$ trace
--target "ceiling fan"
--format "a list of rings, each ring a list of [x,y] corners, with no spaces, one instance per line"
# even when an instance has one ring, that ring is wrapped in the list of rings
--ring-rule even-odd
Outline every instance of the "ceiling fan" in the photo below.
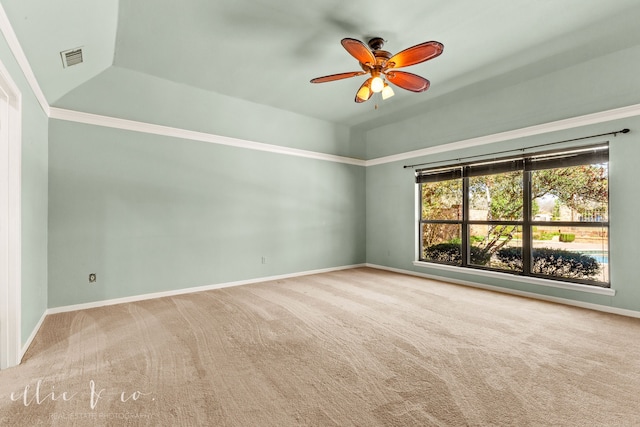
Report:
[[[356,39],[350,38],[345,38],[340,41],[342,45],[359,63],[363,71],[349,72],[329,75],[312,79],[310,83],[322,83],[370,74],[369,78],[364,82],[356,93],[355,102],[360,103],[367,101],[375,93],[382,92],[382,98],[386,99],[394,95],[392,88],[386,83],[385,79],[398,87],[414,92],[424,92],[430,87],[430,81],[418,75],[403,71],[397,71],[396,69],[413,65],[435,58],[442,53],[444,45],[436,41],[425,42],[406,49],[394,55],[382,49],[385,41],[379,37],[374,37],[368,41],[368,46]]]

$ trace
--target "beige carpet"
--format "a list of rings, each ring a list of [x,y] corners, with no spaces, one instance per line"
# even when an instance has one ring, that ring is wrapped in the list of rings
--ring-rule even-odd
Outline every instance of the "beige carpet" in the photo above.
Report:
[[[48,316],[21,366],[0,372],[0,426],[55,425],[59,426],[128,425],[169,426],[623,426],[640,426],[640,320],[590,311],[370,269],[357,269]]]

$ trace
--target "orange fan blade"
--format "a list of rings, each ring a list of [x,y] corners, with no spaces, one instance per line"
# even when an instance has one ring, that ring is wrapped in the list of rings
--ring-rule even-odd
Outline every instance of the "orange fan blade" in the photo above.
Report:
[[[333,81],[343,79],[349,78],[366,74],[363,70],[358,72],[349,72],[336,74],[315,78],[310,81],[312,83],[321,83]]]
[[[369,78],[363,83],[356,94],[355,98],[355,102],[358,103],[362,103],[370,99],[373,94],[373,92],[371,89],[371,84],[372,78]]]
[[[406,49],[398,53],[390,58],[387,63],[389,68],[399,68],[414,65],[429,60],[438,56],[443,52],[444,45],[435,41],[430,41]]]
[[[375,57],[369,48],[362,42],[356,39],[348,38],[341,39],[341,43],[346,50],[351,55],[361,63],[374,65],[376,61]]]
[[[414,92],[424,92],[429,88],[430,84],[429,80],[417,75],[411,73],[400,71],[389,71],[386,75],[388,81],[392,83],[401,88]]]

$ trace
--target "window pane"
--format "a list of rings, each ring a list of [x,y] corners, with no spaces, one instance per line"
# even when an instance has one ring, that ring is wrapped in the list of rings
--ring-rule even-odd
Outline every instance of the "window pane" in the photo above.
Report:
[[[459,179],[421,184],[422,198],[422,209],[421,211],[422,219],[449,220],[461,220],[462,216],[462,180]]]
[[[606,146],[589,146],[562,152],[554,150],[525,157],[516,155],[499,160],[461,164],[455,167],[424,169],[417,171],[416,181],[420,186],[420,260],[484,268],[523,275],[575,282],[596,286],[609,287],[608,212],[608,150]]]
[[[482,225],[476,224],[470,226],[470,264],[505,270],[518,271],[522,271],[522,227],[514,224],[506,225]]]
[[[608,222],[608,163],[540,170],[532,172],[532,221],[598,222]]]
[[[422,235],[422,259],[428,261],[442,262],[460,265],[462,261],[461,252],[461,224],[422,224],[421,237]]]
[[[497,174],[469,177],[469,201],[470,205],[469,220],[521,220],[523,217],[523,171],[517,171]]]
[[[605,283],[609,283],[609,270],[608,227],[564,227],[560,228],[551,226],[547,227],[532,227],[533,247],[533,254],[532,272],[536,274],[542,274],[551,276],[585,280],[591,280]]]

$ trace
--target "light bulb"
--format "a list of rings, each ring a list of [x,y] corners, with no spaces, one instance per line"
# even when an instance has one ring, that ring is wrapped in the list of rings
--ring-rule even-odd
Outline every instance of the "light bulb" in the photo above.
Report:
[[[385,100],[395,95],[393,90],[389,85],[385,84],[383,89],[382,92],[382,99]]]
[[[356,95],[356,97],[364,101],[368,100],[369,99],[371,95],[371,91],[369,87],[367,85],[363,85],[359,90]]]
[[[384,87],[384,83],[383,79],[378,76],[374,76],[371,82],[371,89],[374,93],[378,93],[382,91]]]

